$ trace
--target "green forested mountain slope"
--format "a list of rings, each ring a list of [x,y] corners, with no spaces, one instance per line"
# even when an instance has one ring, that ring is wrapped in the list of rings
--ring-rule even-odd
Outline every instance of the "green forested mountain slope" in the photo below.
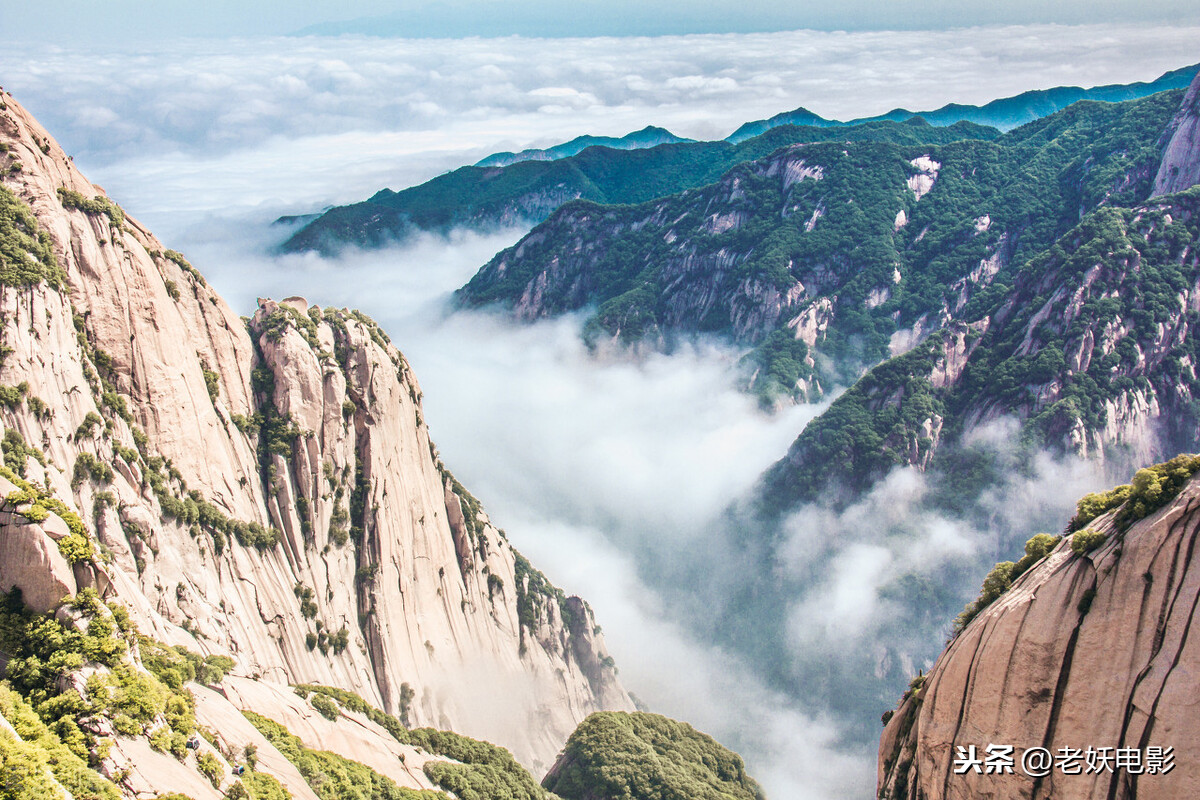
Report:
[[[650,713],[598,712],[585,719],[568,740],[559,759],[543,781],[543,786],[564,800],[762,800],[763,795],[757,783],[747,775],[740,757],[688,724]]]
[[[542,221],[562,203],[578,198],[617,204],[636,203],[711,183],[737,164],[760,157],[786,144],[814,141],[890,141],[901,144],[939,144],[962,139],[992,139],[1004,131],[1054,113],[1080,100],[1120,102],[1187,85],[1196,72],[1196,65],[1174,70],[1151,82],[1082,88],[1064,87],[1027,92],[980,106],[953,104],[928,112],[912,112],[900,108],[882,115],[845,122],[829,120],[801,109],[743,125],[725,141],[676,143],[651,146],[655,142],[670,142],[671,134],[652,127],[611,142],[600,137],[583,137],[543,151],[494,154],[473,167],[464,167],[417,186],[397,191],[384,189],[362,202],[333,208],[312,217],[281,217],[290,223],[304,218],[306,224],[283,244],[284,251],[318,250],[329,253],[346,246],[378,247],[419,230],[443,231],[454,226],[491,227]],[[639,149],[627,150],[631,141]]]
[[[663,145],[646,149],[622,150],[599,146],[586,148],[576,155],[556,160],[527,160],[505,166],[467,166],[402,191],[382,190],[363,202],[328,210],[290,237],[282,246],[285,251],[318,250],[331,253],[345,246],[378,247],[419,230],[444,231],[455,226],[491,227],[540,221],[565,202],[578,198],[605,203],[637,203],[713,182],[734,165],[758,158],[788,143],[828,140],[847,141],[943,142],[966,138],[991,138],[999,134],[993,129],[967,123],[938,129],[916,119],[906,123],[876,122],[834,130],[816,127],[782,126],[736,146],[726,142],[692,142]]]
[[[1006,293],[1019,266],[1045,250],[1093,208],[1130,205],[1148,196],[1159,161],[1158,137],[1178,107],[1181,92],[1168,92],[1120,105],[1084,102],[991,141],[965,140],[938,145],[885,142],[815,142],[791,145],[729,171],[714,184],[635,206],[605,206],[581,200],[565,205],[515,246],[497,255],[457,295],[468,307],[499,302],[525,320],[597,305],[588,330],[593,337],[664,340],[679,333],[714,332],[758,348],[749,361],[759,370],[754,384],[766,400],[779,391],[813,395],[813,388],[854,381],[863,365],[875,364],[952,319],[971,319]],[[821,369],[811,349],[828,358]]]
[[[765,477],[761,493],[765,506],[778,511],[817,497],[828,483],[856,494],[895,466],[949,467],[934,451],[974,426],[1006,414],[1025,421],[1023,434],[1029,443],[1092,454],[1114,447],[1159,454],[1195,448],[1199,431],[1196,322],[1200,319],[1200,260],[1195,245],[1200,233],[1200,188],[1129,209],[1104,207],[1092,212],[1053,245],[1012,272],[1011,285],[998,284],[972,310],[907,353],[873,368],[802,433],[788,453]]]

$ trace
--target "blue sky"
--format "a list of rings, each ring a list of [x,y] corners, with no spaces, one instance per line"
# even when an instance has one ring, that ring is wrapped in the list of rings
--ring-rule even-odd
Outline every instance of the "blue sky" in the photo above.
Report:
[[[1200,7],[1192,0],[1092,0],[985,2],[978,0],[912,0],[903,3],[874,0],[750,0],[709,5],[679,0],[425,0],[350,0],[336,4],[311,0],[253,2],[221,0],[205,3],[172,1],[114,0],[103,3],[80,0],[43,0],[37,3],[7,3],[0,21],[0,40],[34,42],[127,42],[179,36],[278,35],[301,31],[369,33],[414,37],[506,36],[608,36],[763,32],[802,29],[827,30],[919,30],[1002,24],[1093,24],[1127,22],[1186,24],[1200,22]]]

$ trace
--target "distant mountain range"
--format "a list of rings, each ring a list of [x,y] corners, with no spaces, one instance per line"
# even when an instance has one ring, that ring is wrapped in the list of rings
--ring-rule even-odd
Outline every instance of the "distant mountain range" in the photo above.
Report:
[[[504,152],[493,154],[478,162],[475,167],[489,167],[506,166],[523,161],[550,161],[573,156],[592,146],[601,146],[619,150],[629,150],[653,147],[663,144],[690,142],[695,140],[679,137],[660,127],[649,126],[620,138],[586,135],[580,136],[567,142],[545,149],[527,149],[516,153]]]
[[[915,118],[904,123],[887,121],[835,128],[781,126],[737,145],[726,142],[682,142],[629,151],[593,145],[572,156],[551,161],[527,160],[501,167],[463,167],[402,191],[381,190],[366,201],[328,209],[298,230],[281,247],[286,252],[314,250],[330,254],[348,246],[371,248],[384,246],[419,231],[445,232],[455,227],[482,229],[540,222],[569,200],[582,199],[611,204],[638,203],[713,183],[731,168],[795,143],[821,141],[881,141],[913,145],[969,139],[987,140],[1000,135],[998,130],[964,122],[939,129]],[[285,217],[277,221],[295,224],[301,217]]]
[[[899,144],[941,144],[958,140],[989,140],[1016,126],[1052,114],[1081,99],[1111,102],[1140,98],[1169,89],[1186,87],[1200,67],[1193,65],[1169,72],[1154,81],[1092,88],[1066,87],[1028,92],[979,106],[951,104],[935,111],[916,113],[901,109],[876,117],[843,122],[825,119],[802,108],[742,126],[724,141],[699,142],[683,139],[662,128],[649,127],[617,139],[583,136],[550,148],[497,154],[399,192],[384,188],[365,201],[328,209],[319,214],[281,217],[279,222],[306,223],[281,246],[286,253],[313,250],[330,254],[347,246],[378,248],[420,231],[444,232],[458,225],[480,229],[541,222],[569,200],[582,199],[611,204],[638,203],[714,183],[728,170],[791,144],[821,141],[883,141]]]
[[[803,125],[817,127],[836,127],[883,120],[904,121],[919,116],[932,125],[939,126],[949,125],[964,120],[1006,131],[1057,112],[1080,100],[1115,102],[1141,98],[1162,91],[1187,87],[1200,69],[1200,63],[1165,73],[1154,81],[1105,85],[1086,89],[1074,86],[1028,91],[1015,96],[994,100],[981,106],[952,103],[935,110],[918,112],[898,108],[881,115],[844,122],[826,119],[802,107],[762,120],[745,123],[726,139],[731,142],[737,143],[761,134],[772,128],[784,125]]]

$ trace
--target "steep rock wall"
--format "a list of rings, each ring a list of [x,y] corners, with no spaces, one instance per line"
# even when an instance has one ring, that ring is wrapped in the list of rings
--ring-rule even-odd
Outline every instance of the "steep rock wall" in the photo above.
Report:
[[[547,767],[565,738],[588,713],[601,708],[633,708],[611,667],[597,673],[593,662],[610,663],[585,605],[578,611],[519,556],[437,458],[421,416],[419,387],[402,357],[370,319],[346,311],[309,312],[304,301],[263,302],[248,327],[178,252],[170,251],[82,176],[54,141],[8,94],[0,118],[0,165],[5,189],[33,212],[66,279],[61,289],[46,281],[0,286],[0,336],[6,355],[0,365],[0,386],[22,388],[16,401],[0,407],[0,419],[36,457],[12,456],[26,476],[75,508],[100,546],[111,593],[129,606],[143,633],[205,653],[234,655],[238,674],[281,683],[314,682],[346,688],[416,725],[444,727],[504,744],[534,770]]]
[[[1200,790],[1200,779],[1191,767],[1200,754],[1194,723],[1200,653],[1189,631],[1200,596],[1196,547],[1200,530],[1200,481],[1193,480],[1171,504],[1120,533],[1110,512],[1087,526],[1109,536],[1099,548],[1083,554],[1073,553],[1068,538],[981,613],[949,645],[923,682],[918,681],[888,722],[881,738],[878,782],[880,798],[1165,798],[1194,797]],[[1040,779],[1023,774],[1019,766],[1024,749],[1043,746],[1056,755],[1061,748],[1124,748],[1173,747],[1176,768],[1164,774],[1103,770],[1072,775],[1055,769]],[[1012,774],[954,773],[959,747],[975,746],[981,755],[989,744],[1014,745],[1018,765]]]
[[[1180,110],[1168,130],[1169,138],[1165,147],[1162,161],[1155,179],[1153,196],[1182,191],[1200,182],[1200,73],[1191,83]]]

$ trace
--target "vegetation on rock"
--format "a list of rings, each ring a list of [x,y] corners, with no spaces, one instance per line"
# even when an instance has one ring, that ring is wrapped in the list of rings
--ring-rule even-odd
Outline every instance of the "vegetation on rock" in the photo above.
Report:
[[[420,792],[398,786],[390,779],[380,775],[364,765],[334,753],[307,748],[299,738],[293,735],[282,725],[256,713],[247,711],[244,715],[285,757],[295,765],[311,788],[323,800],[429,800],[440,795],[429,792]]]
[[[568,740],[558,761],[543,782],[545,788],[566,800],[761,800],[763,794],[757,783],[746,774],[740,757],[687,724],[649,713],[597,712],[585,719]]]
[[[6,187],[0,185],[0,285],[19,287],[32,286],[44,281],[53,288],[62,289],[66,284],[66,275],[58,263],[48,234],[40,229],[30,208]]]

